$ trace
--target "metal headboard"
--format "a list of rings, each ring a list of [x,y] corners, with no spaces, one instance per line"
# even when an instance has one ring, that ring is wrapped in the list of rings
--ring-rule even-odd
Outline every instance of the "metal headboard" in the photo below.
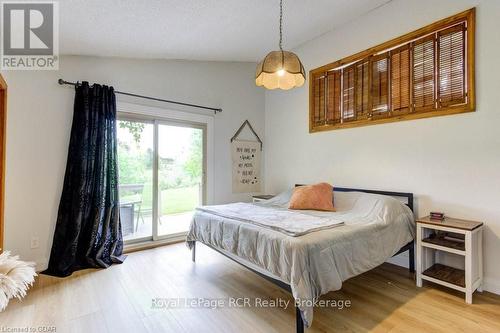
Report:
[[[333,190],[339,192],[363,192],[372,194],[376,194],[390,196],[395,197],[406,198],[408,203],[404,203],[413,211],[413,202],[414,198],[413,193],[400,192],[384,191],[378,190],[358,189],[342,187],[334,187]],[[294,186],[302,186],[302,184],[297,184]]]

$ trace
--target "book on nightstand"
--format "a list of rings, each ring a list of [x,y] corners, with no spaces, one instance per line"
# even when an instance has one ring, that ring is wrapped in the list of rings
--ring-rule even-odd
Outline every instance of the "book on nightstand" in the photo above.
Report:
[[[441,212],[430,212],[429,216],[430,216],[431,219],[436,220],[441,220],[441,221],[445,219],[445,214]]]

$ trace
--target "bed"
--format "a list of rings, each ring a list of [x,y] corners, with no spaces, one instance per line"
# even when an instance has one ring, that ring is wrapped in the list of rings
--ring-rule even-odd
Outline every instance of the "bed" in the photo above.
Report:
[[[292,190],[287,191],[269,200],[252,204],[235,204],[200,207],[194,214],[187,237],[187,243],[192,252],[193,261],[195,261],[196,242],[200,242],[224,255],[284,289],[291,292],[296,302],[296,322],[297,332],[303,332],[304,326],[311,327],[313,316],[313,303],[322,295],[341,288],[343,281],[377,267],[391,257],[404,251],[409,251],[409,270],[414,272],[414,243],[415,229],[413,211],[413,194],[409,193],[343,188],[335,187],[334,192],[335,212],[301,211],[291,211],[287,209]]]

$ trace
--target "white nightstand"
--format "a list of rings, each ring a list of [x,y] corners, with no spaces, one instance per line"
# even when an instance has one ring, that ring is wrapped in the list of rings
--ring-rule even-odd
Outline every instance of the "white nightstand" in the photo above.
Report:
[[[416,282],[418,287],[422,287],[422,279],[464,292],[466,296],[466,303],[472,304],[472,295],[475,290],[482,291],[483,273],[482,242],[482,237],[483,223],[481,222],[463,220],[446,217],[443,221],[430,219],[429,216],[417,220],[417,233]],[[465,270],[458,269],[441,264],[436,263],[436,257],[437,251],[443,251],[459,255],[464,257],[465,265]]]
[[[254,195],[253,197],[252,195],[253,201],[254,203],[262,201],[268,200],[274,197],[276,195]]]

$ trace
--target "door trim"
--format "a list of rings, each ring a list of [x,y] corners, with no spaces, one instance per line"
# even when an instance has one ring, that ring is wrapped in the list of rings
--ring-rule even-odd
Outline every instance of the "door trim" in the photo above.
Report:
[[[0,73],[0,254],[3,250],[4,230],[4,212],[5,190],[5,179],[6,157],[6,133],[7,105],[7,85],[4,79]]]

